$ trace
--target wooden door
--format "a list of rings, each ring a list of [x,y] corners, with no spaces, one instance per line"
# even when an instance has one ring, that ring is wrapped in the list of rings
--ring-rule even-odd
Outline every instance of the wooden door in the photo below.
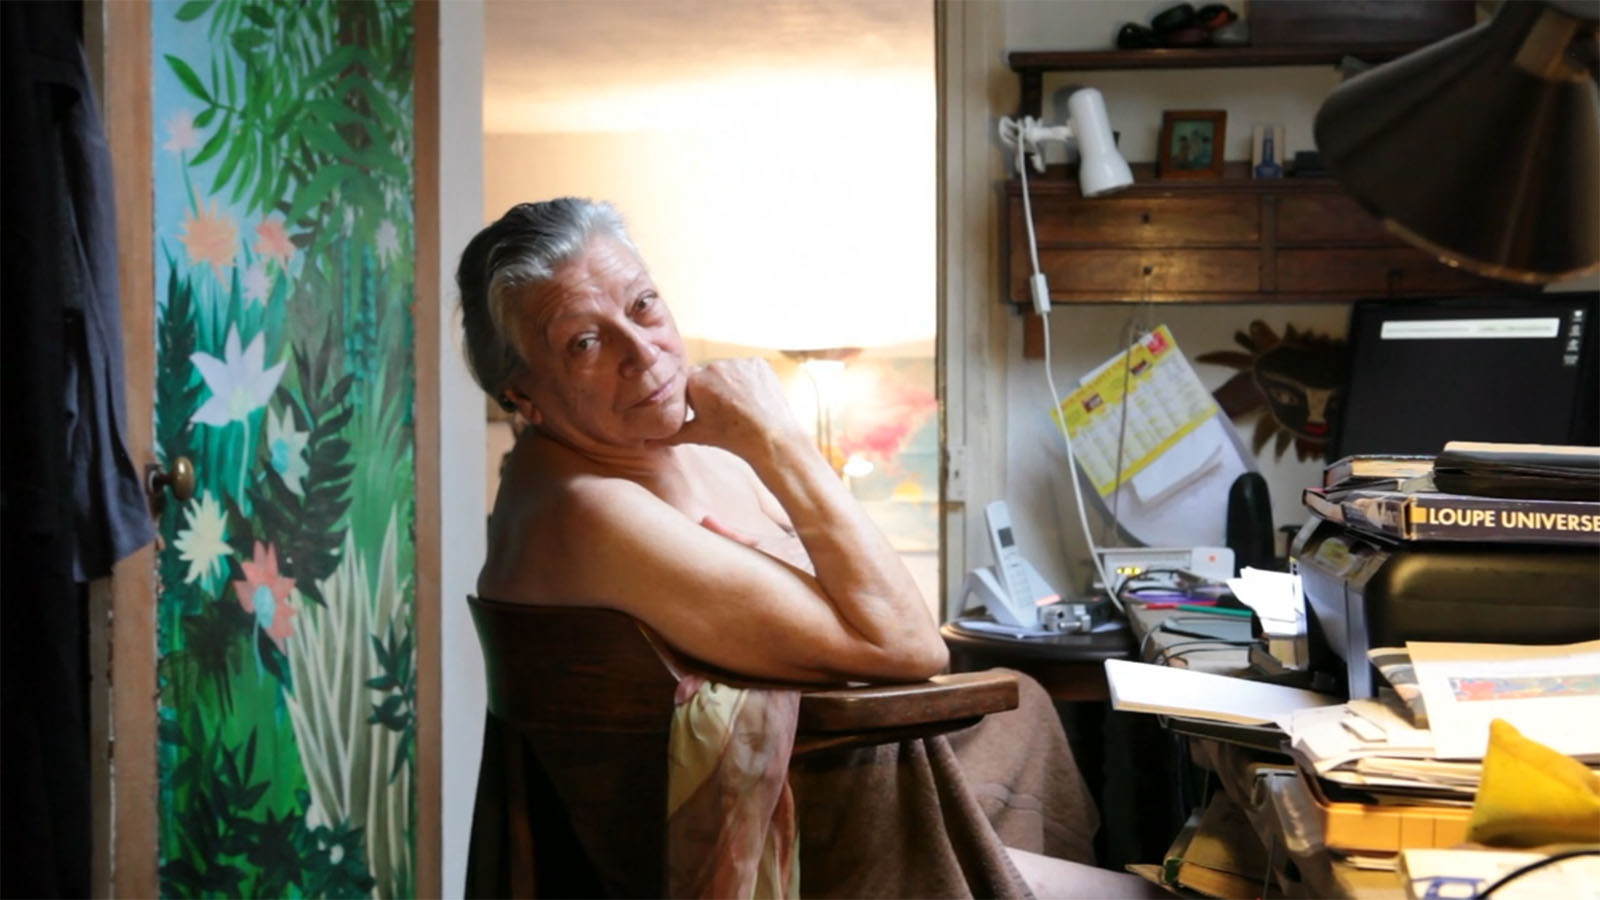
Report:
[[[196,494],[185,502],[169,497],[158,515],[160,542],[123,561],[98,592],[106,628],[91,636],[96,682],[92,709],[105,744],[96,784],[96,892],[127,896],[166,894],[438,896],[437,432],[437,7],[433,3],[249,4],[227,0],[153,4],[120,0],[86,4],[87,40],[101,74],[102,102],[116,175],[130,447],[140,463],[171,470],[180,456],[193,461]]]

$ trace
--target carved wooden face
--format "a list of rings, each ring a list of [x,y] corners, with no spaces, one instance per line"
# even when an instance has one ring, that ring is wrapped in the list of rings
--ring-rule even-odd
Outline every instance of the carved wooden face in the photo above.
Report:
[[[1278,458],[1294,443],[1298,459],[1305,460],[1320,456],[1336,422],[1347,369],[1345,342],[1297,330],[1290,324],[1281,338],[1262,320],[1254,320],[1246,332],[1236,332],[1235,341],[1248,352],[1218,351],[1198,355],[1197,361],[1229,366],[1239,371],[1213,393],[1223,411],[1236,420],[1262,410],[1252,433],[1252,449],[1259,455],[1270,440]]]

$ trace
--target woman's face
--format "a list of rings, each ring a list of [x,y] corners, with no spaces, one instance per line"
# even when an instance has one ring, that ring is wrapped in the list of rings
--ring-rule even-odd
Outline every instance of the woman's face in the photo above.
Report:
[[[527,399],[517,401],[525,416],[550,435],[579,448],[635,446],[645,441],[669,437],[681,429],[687,410],[685,385],[688,372],[683,344],[673,320],[642,261],[627,245],[607,235],[596,235],[580,256],[559,267],[552,281],[529,290],[516,317],[514,340],[529,369],[516,385]]]

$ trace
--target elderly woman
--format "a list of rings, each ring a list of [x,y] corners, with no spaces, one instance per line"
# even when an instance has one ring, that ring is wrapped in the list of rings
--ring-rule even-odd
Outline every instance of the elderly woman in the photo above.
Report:
[[[479,385],[526,424],[504,467],[478,590],[485,596],[532,604],[598,606],[624,611],[647,624],[677,650],[707,663],[753,677],[794,681],[921,680],[945,668],[948,653],[910,574],[791,414],[772,369],[762,360],[745,359],[690,366],[670,311],[615,211],[609,205],[565,198],[516,206],[470,241],[458,270],[466,353]],[[983,815],[1000,822],[1025,794],[1034,808],[1021,810],[1035,836],[1006,842],[1087,860],[1095,815],[1052,714],[1035,751],[1057,757],[1052,775],[995,787],[994,802],[972,801],[986,839],[999,845]],[[849,772],[796,772],[803,852],[820,852],[853,827],[862,841],[906,823],[882,822],[839,800],[842,778],[869,792],[861,765]],[[1006,858],[1018,862],[1030,883],[1058,896],[1073,888],[1099,897],[1128,885],[1099,879],[1124,877],[1042,856],[1005,852],[980,890],[1004,893],[1021,889]],[[976,756],[1017,756],[1005,737],[958,736],[919,750],[963,780],[950,745]],[[846,894],[945,892],[943,883],[877,875],[829,886]],[[989,759],[990,778],[1013,779],[1013,763]],[[1050,711],[1037,686],[1027,683],[1024,703]],[[1078,808],[1041,812],[1045,802]],[[824,870],[805,862],[807,876]]]

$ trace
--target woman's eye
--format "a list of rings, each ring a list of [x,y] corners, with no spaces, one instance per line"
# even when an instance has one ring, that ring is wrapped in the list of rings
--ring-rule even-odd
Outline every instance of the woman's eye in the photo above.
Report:
[[[592,335],[586,335],[575,338],[570,342],[569,347],[574,353],[580,353],[588,351],[598,345],[598,338]]]
[[[647,294],[637,299],[634,304],[633,310],[636,314],[644,312],[654,307],[658,298],[653,294]]]

